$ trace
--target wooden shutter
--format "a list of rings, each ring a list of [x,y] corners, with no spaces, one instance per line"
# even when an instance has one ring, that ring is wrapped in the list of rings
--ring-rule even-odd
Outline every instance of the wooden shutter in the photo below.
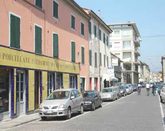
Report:
[[[42,53],[42,29],[40,27],[36,26],[35,27],[35,53],[40,54]]]
[[[36,3],[35,3],[37,7],[42,8],[42,0],[36,0]]]
[[[13,15],[11,15],[10,18],[10,46],[16,48],[18,48],[19,50],[20,46],[20,18],[17,17]]]
[[[81,63],[84,64],[85,63],[85,59],[84,55],[85,55],[84,51],[84,47],[81,47]]]
[[[53,3],[53,16],[56,18],[58,18],[58,2],[57,4],[54,0]]]
[[[58,58],[58,51],[59,53],[58,46],[58,35],[57,34],[53,34],[53,56],[54,58]]]
[[[75,42],[72,42],[71,45],[71,53],[72,55],[71,58],[72,56],[71,61],[74,62],[75,62]]]

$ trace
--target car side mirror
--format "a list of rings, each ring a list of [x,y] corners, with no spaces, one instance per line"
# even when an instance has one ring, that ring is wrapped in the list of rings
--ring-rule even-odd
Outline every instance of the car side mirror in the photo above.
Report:
[[[71,96],[71,100],[75,98],[75,96]]]

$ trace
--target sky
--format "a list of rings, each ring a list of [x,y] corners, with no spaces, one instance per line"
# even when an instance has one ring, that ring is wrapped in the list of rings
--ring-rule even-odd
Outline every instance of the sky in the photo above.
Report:
[[[138,58],[143,62],[144,62],[149,65],[149,67],[152,72],[156,72],[161,71],[161,57],[165,55],[165,0],[75,0],[81,7],[88,8],[92,10],[102,18],[107,25],[117,23],[124,23],[129,21],[134,22],[136,23],[142,39],[140,47],[140,52],[141,56]]]

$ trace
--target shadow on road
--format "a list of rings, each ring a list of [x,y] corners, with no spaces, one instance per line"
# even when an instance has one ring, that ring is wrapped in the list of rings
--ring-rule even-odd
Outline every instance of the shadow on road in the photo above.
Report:
[[[46,120],[39,120],[42,121],[64,121],[69,120],[64,117],[49,117],[51,118],[47,118]],[[71,115],[73,116],[69,119],[72,119],[77,116],[82,115],[78,113],[75,113]]]

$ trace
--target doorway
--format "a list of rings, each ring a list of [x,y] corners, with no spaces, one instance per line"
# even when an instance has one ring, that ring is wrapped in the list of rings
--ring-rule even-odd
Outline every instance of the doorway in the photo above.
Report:
[[[18,116],[25,113],[25,71],[19,70],[17,70],[16,73],[16,112],[17,116]]]
[[[40,92],[43,90],[40,89],[42,85],[41,86],[42,79],[41,75],[41,71],[35,71],[35,84],[34,97],[34,104],[35,102],[34,107],[36,109],[40,108],[39,107],[39,105],[41,101],[40,97],[42,96]]]

